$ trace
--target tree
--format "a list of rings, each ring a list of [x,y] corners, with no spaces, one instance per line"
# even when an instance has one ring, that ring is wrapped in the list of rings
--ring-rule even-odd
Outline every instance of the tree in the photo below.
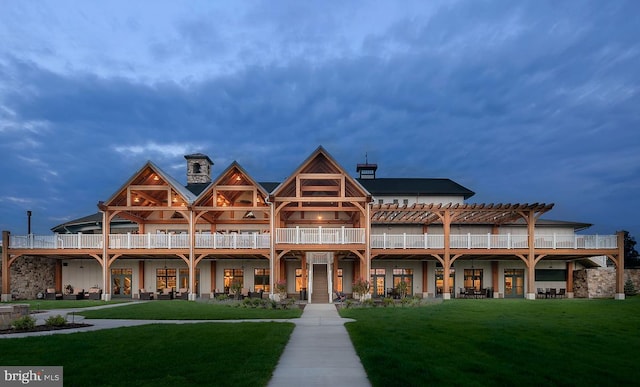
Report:
[[[634,237],[630,236],[628,231],[623,230],[624,234],[624,250],[625,268],[640,268],[640,255],[635,248],[636,242]]]

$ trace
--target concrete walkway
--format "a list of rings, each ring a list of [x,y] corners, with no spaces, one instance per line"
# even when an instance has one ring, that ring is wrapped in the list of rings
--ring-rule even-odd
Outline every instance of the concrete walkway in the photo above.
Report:
[[[88,327],[49,331],[0,335],[0,339],[73,333],[157,323],[175,324],[198,323],[231,323],[245,321],[257,322],[266,321],[292,322],[296,325],[281,357],[269,385],[273,387],[287,386],[371,386],[366,374],[347,333],[344,323],[354,320],[340,318],[334,304],[307,304],[301,318],[281,320],[268,319],[236,320],[141,320],[107,319],[86,319],[82,316],[74,314],[85,310],[109,308],[127,305],[129,303],[120,303],[77,309],[60,309],[34,314],[38,325],[43,325],[48,317],[58,315],[67,316],[67,320],[92,324]]]
[[[286,347],[280,359],[269,385],[270,387],[311,386],[371,386],[366,374],[347,333],[344,323],[354,320],[340,318],[334,304],[307,304],[300,319],[292,320],[296,326]]]

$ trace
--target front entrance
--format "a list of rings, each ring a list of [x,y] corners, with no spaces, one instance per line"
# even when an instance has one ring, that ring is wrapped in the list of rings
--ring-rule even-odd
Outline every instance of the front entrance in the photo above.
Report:
[[[524,297],[524,269],[504,269],[504,298],[520,298]]]
[[[125,269],[111,269],[111,284],[112,296],[116,298],[131,298],[132,273],[132,269]]]
[[[375,298],[382,298],[386,296],[385,280],[386,274],[386,270],[383,268],[371,268],[372,287],[373,292],[372,296]]]
[[[313,271],[312,275],[313,281],[312,285],[311,302],[314,303],[329,303],[329,299],[327,264],[313,264]]]

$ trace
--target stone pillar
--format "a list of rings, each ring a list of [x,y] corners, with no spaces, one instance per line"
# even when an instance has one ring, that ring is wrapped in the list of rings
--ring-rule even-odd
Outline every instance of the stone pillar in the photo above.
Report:
[[[9,231],[3,231],[2,234],[2,290],[0,298],[0,301],[5,302],[11,301],[10,282],[9,255],[8,248],[9,250]]]

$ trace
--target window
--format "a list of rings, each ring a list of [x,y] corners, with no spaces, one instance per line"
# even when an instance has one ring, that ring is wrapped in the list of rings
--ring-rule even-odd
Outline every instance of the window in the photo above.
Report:
[[[201,173],[201,165],[198,163],[194,163],[193,166],[193,173],[197,174],[200,173]]]
[[[398,204],[399,203],[398,199],[393,199],[393,204]]]
[[[174,289],[175,290],[177,282],[176,272],[177,272],[175,268],[162,268],[156,270],[156,284],[157,282],[156,288],[160,290],[166,288]]]
[[[444,270],[438,262],[439,267],[435,268],[436,292],[437,295],[442,295],[444,286]],[[449,290],[451,294],[455,294],[455,268],[450,268],[448,284],[449,286]]]
[[[566,281],[567,277],[567,270],[563,269],[535,269],[535,281]]]
[[[407,199],[403,199],[403,203],[404,205],[408,205],[409,204],[409,200]]]
[[[338,268],[337,271],[337,282],[334,286],[337,292],[343,292],[343,270],[342,268]]]
[[[384,200],[383,199],[379,199],[378,202],[378,204],[382,205],[383,203],[384,205]]]
[[[407,295],[412,295],[413,285],[413,269],[408,269],[394,268],[393,271],[393,285],[395,289],[400,282],[405,282],[408,286],[407,285],[408,290]]]
[[[244,269],[224,269],[224,285],[225,293],[228,293],[232,284],[240,283],[240,287],[244,287],[243,279],[244,275]]]
[[[482,289],[482,285],[483,269],[464,269],[464,287],[468,289],[468,288],[472,288],[478,291]]]
[[[296,275],[295,282],[295,291],[298,292],[303,288],[307,288],[307,285],[302,283],[302,269],[298,267],[295,271],[295,277]],[[308,270],[306,273],[308,279]]]
[[[270,287],[269,283],[270,279],[270,269],[256,268],[254,271],[254,291],[258,292],[262,289],[265,293],[270,291]]]

